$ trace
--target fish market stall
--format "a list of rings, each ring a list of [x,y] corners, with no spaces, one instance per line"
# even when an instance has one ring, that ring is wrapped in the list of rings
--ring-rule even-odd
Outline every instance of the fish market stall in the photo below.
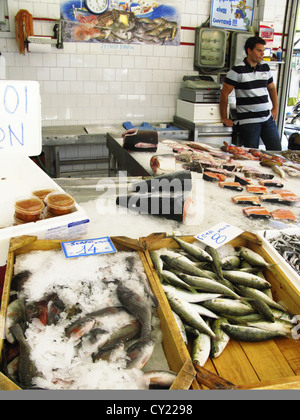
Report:
[[[147,247],[146,255],[155,275],[157,285],[165,291],[170,307],[180,318],[176,317],[182,336],[188,344],[199,382],[208,385],[201,367],[227,380],[227,387],[230,382],[233,389],[300,389],[299,364],[299,340],[297,320],[292,317],[299,312],[299,292],[281,268],[276,264],[277,260],[270,257],[260,240],[254,235],[246,232],[219,248],[217,253],[208,246],[204,247],[199,245],[193,236],[187,237],[172,237],[160,238]],[[189,328],[182,328],[187,322],[189,326],[198,327],[198,333]],[[200,328],[196,324],[201,321],[199,314],[202,318],[202,324]],[[214,298],[206,295],[214,292]],[[252,266],[251,270],[241,269]],[[220,290],[228,286],[228,291]],[[205,325],[203,319],[209,320]],[[197,265],[191,262],[199,261]]]
[[[203,144],[153,136],[147,143],[139,141],[143,148],[151,148],[151,152],[125,151],[122,137],[107,136],[107,145],[113,145],[119,152],[116,177],[53,179],[59,188],[72,196],[89,222],[89,231],[80,231],[79,238],[40,238],[33,229],[11,235],[1,306],[1,378],[10,389],[25,389],[35,387],[46,389],[144,389],[163,386],[168,389],[300,389],[299,354],[297,318],[300,308],[300,286],[290,276],[278,258],[276,250],[270,250],[258,232],[281,230],[299,225],[300,209],[298,166],[280,157],[224,144],[222,149]],[[205,242],[217,224],[219,237],[225,227],[235,234],[223,246],[211,247]],[[118,169],[128,170],[128,175]]]
[[[60,240],[45,241],[32,238],[30,242],[22,240],[12,241],[9,255],[1,309],[1,326],[2,336],[7,338],[1,341],[2,366],[6,366],[5,373],[16,385],[13,389],[37,387],[44,389],[148,389],[152,386],[180,389],[198,388],[189,354],[176,335],[176,327],[170,311],[164,304],[164,297],[157,291],[142,248],[138,242],[122,237],[111,238],[115,252],[104,255],[91,255],[86,258],[65,258]]]

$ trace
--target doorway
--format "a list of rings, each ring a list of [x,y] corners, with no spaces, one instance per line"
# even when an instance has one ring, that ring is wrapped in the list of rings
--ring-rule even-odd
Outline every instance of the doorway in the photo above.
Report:
[[[299,0],[293,1],[289,0],[287,4],[284,33],[285,64],[283,69],[280,100],[280,106],[278,122],[278,127],[282,134],[283,143],[282,145],[283,149],[287,149],[290,135],[296,132],[300,132],[300,116],[297,122],[294,115],[295,109],[300,100],[300,4]]]

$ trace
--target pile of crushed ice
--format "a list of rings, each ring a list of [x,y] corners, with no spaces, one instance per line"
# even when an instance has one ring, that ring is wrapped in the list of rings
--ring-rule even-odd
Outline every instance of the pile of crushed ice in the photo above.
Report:
[[[145,299],[150,300],[147,280],[141,260],[136,253],[124,252],[113,254],[66,259],[62,251],[35,251],[28,254],[17,256],[14,268],[15,275],[28,268],[32,273],[19,296],[24,298],[28,301],[39,301],[55,292],[64,303],[66,307],[79,306],[82,310],[80,317],[91,312],[110,306],[121,306],[116,294],[117,286],[112,279],[118,279]],[[43,325],[37,318],[27,326],[26,337],[31,348],[31,357],[40,373],[34,379],[34,385],[41,388],[50,389],[147,389],[149,384],[144,378],[141,369],[126,369],[126,353],[118,354],[118,358],[109,361],[103,360],[93,363],[91,356],[85,357],[84,347],[80,352],[76,347],[77,343],[65,337],[65,327],[71,323],[64,311],[57,325]],[[106,316],[103,327],[110,332],[115,328],[124,324],[124,314],[122,319]],[[153,318],[153,337],[159,346],[162,338],[158,319],[154,314]],[[133,317],[128,313],[128,319]]]

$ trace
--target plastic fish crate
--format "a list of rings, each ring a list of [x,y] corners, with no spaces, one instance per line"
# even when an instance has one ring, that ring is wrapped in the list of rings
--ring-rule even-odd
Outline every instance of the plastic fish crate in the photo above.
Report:
[[[239,342],[231,339],[224,351],[219,357],[208,360],[203,368],[233,384],[238,389],[267,389],[272,390],[282,389],[286,390],[293,389],[300,389],[300,340],[295,340],[288,338],[281,338],[262,342],[255,343],[245,342]],[[265,277],[271,284],[273,297],[275,301],[283,303],[289,311],[295,315],[300,315],[300,293],[281,267],[275,253],[271,256],[264,246],[262,240],[257,236],[249,232],[245,232],[229,243],[234,246],[246,246],[259,254],[268,262],[274,265],[272,271],[268,269],[263,271]],[[164,292],[152,262],[149,251],[165,248],[175,248],[179,247],[173,238],[160,234],[155,234],[150,237],[139,239],[146,250],[145,254],[150,268],[157,293],[163,296]],[[195,240],[194,236],[183,236],[180,238],[192,244]],[[205,389],[203,381],[197,376],[199,386]],[[164,302],[164,310],[167,311],[168,302]]]
[[[139,255],[143,264],[150,286],[158,302],[157,314],[160,320],[160,325],[163,337],[162,344],[165,356],[170,369],[178,374],[170,389],[177,389],[184,390],[190,389],[198,390],[199,386],[196,380],[196,374],[188,351],[180,335],[178,328],[164,294],[161,288],[158,288],[153,271],[149,266],[147,256],[139,241],[125,237],[110,237],[113,243],[118,252],[127,251],[136,251]],[[40,250],[44,251],[60,249],[62,240],[58,239],[48,240],[39,239],[35,236],[24,236],[11,239],[7,260],[7,266],[2,297],[0,316],[0,331],[1,335],[0,346],[0,363],[3,354],[3,350],[6,343],[4,330],[5,328],[5,318],[10,297],[10,287],[13,273],[15,257],[18,255]],[[0,390],[20,390],[20,388],[0,371]]]

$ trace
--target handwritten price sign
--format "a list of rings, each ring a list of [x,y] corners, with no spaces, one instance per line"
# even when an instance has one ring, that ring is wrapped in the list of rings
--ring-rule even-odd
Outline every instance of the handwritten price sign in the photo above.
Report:
[[[195,238],[203,243],[212,247],[216,249],[221,246],[225,244],[241,234],[244,231],[227,223],[222,222],[217,225],[195,236]]]
[[[110,238],[108,237],[101,238],[85,240],[81,240],[62,242],[62,247],[66,258],[71,258],[94,255],[103,254],[113,253],[117,252]]]

